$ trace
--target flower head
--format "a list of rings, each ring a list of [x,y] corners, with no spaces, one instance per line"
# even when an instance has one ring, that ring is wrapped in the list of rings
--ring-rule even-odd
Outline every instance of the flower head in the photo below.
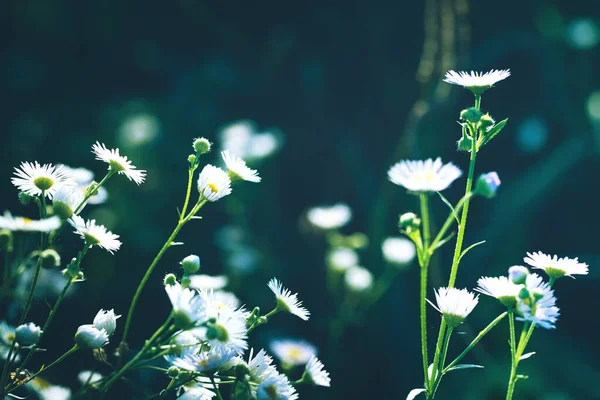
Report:
[[[297,316],[305,321],[309,319],[310,312],[306,308],[302,307],[302,302],[297,299],[297,294],[293,294],[287,289],[283,287],[282,283],[275,278],[274,278],[269,281],[268,286],[275,295],[277,302],[277,307],[279,310],[288,312]]]
[[[248,366],[252,379],[258,382],[262,382],[271,376],[278,374],[277,370],[272,364],[273,360],[272,357],[267,354],[263,348],[253,357],[253,349],[251,349],[249,357]]]
[[[324,370],[324,367],[321,361],[319,361],[313,354],[310,358],[306,366],[302,379],[305,382],[309,382],[315,385],[329,387],[331,379],[328,372]]]
[[[34,220],[24,217],[13,217],[9,211],[5,211],[4,216],[0,215],[0,229],[5,229],[11,231],[27,231],[44,232],[48,233],[59,228],[61,225],[61,219],[57,216],[39,220]]]
[[[298,395],[286,376],[282,374],[273,374],[259,384],[257,388],[257,400],[294,400],[298,399]]]
[[[209,164],[204,167],[199,176],[198,183],[198,190],[202,197],[209,201],[214,202],[231,193],[231,181],[227,173],[220,169]]]
[[[501,182],[497,173],[495,172],[491,172],[480,175],[476,182],[475,190],[477,194],[487,198],[493,198],[496,194]]]
[[[553,329],[560,313],[558,307],[555,306],[556,302],[556,298],[554,292],[546,282],[537,274],[530,274],[527,278],[525,286],[526,290],[521,290],[516,308],[517,311],[521,316],[520,320],[528,321],[546,329]],[[522,293],[525,292],[525,297]]]
[[[402,161],[397,163],[390,168],[388,172],[388,179],[395,184],[404,187],[408,190],[414,192],[420,192],[441,191],[449,187],[451,183],[462,175],[461,170],[451,163],[443,164],[439,157],[434,162],[433,159],[409,161]]]
[[[224,161],[228,170],[228,174],[231,180],[243,180],[257,183],[261,181],[261,177],[259,176],[257,171],[249,168],[246,164],[244,160],[234,155],[230,154],[228,150],[224,150],[221,154]]]
[[[317,354],[317,350],[315,346],[305,341],[301,340],[282,339],[280,340],[275,340],[271,342],[270,346],[273,353],[282,363],[287,368],[299,365],[303,365],[307,363],[311,357]]]
[[[121,243],[118,239],[119,235],[114,234],[101,225],[97,225],[94,219],[85,221],[79,215],[73,215],[68,221],[75,229],[75,233],[80,235],[82,239],[84,239],[86,243],[92,246],[96,245],[104,249],[112,254],[120,248]]]
[[[184,350],[181,356],[170,358],[169,362],[175,366],[190,371],[208,373],[231,368],[236,361],[237,352],[232,349],[211,349],[208,351],[203,351],[198,353],[194,350]]]
[[[474,290],[485,295],[493,297],[499,300],[503,304],[508,307],[514,307],[516,303],[518,294],[521,286],[515,284],[508,278],[504,276],[499,277],[483,277],[478,280],[478,287]]]
[[[27,381],[26,387],[30,390],[36,393],[40,400],[71,400],[71,391],[69,388],[52,384],[44,379],[36,377],[28,382]]]
[[[107,344],[109,340],[109,336],[105,329],[98,329],[92,324],[80,325],[75,335],[75,340],[78,345],[83,348],[90,348],[95,349],[103,347]]]
[[[93,323],[96,328],[100,330],[103,329],[107,332],[110,337],[113,334],[116,328],[116,320],[122,315],[115,315],[114,310],[106,311],[101,309],[97,314],[94,319]]]
[[[145,181],[146,171],[137,169],[126,156],[121,156],[118,149],[107,149],[105,145],[97,141],[92,147],[92,152],[96,155],[96,159],[104,162],[109,165],[108,169],[115,172],[125,175],[129,180],[134,182],[139,185]]]
[[[221,306],[215,314],[214,323],[209,323],[206,333],[206,338],[212,350],[221,351],[232,350],[238,354],[240,354],[248,348],[246,329],[246,316],[243,310],[235,310],[228,306]]]
[[[461,324],[471,312],[478,303],[478,297],[465,289],[448,288],[442,287],[436,293],[437,309],[443,316],[449,326],[454,328]]]
[[[40,327],[30,322],[19,326],[15,329],[15,339],[20,345],[25,346],[30,346],[34,344],[39,338],[43,333]]]
[[[332,206],[315,207],[308,210],[307,217],[310,223],[314,226],[324,230],[337,229],[346,225],[350,220],[352,216],[351,209],[346,204],[338,203]]]
[[[228,277],[224,275],[220,275],[214,276],[202,274],[196,274],[192,275],[189,275],[190,279],[190,288],[199,290],[204,289],[209,289],[218,290],[222,289],[226,287],[229,281]]]
[[[171,285],[166,285],[165,289],[172,304],[175,317],[175,322],[176,326],[183,329],[188,328],[195,323],[202,323],[207,319],[206,312],[206,305],[202,297],[197,295],[195,291],[183,287],[178,283]]]
[[[403,237],[387,237],[382,243],[381,247],[384,258],[387,262],[401,266],[407,265],[413,261],[416,255],[416,249],[414,243],[410,240]]]
[[[27,162],[21,163],[20,168],[15,168],[15,176],[11,180],[12,184],[16,186],[20,191],[32,196],[37,196],[42,194],[51,199],[59,188],[63,186],[73,186],[76,184],[69,175],[63,170],[61,166],[55,166],[48,164],[40,165],[37,161],[33,163]]]
[[[98,372],[87,370],[85,370],[78,373],[77,377],[79,382],[83,385],[88,384],[93,384],[99,381],[103,378],[103,375]]]
[[[59,188],[53,196],[52,203],[54,213],[63,219],[67,219],[72,216],[77,208],[84,200],[84,192],[77,187],[68,186],[64,186]]]
[[[524,257],[524,261],[536,269],[543,269],[549,277],[556,279],[566,276],[570,276],[578,274],[583,275],[588,275],[588,265],[584,263],[579,262],[577,257],[573,259],[565,257],[559,259],[557,255],[552,256],[539,252],[535,253],[527,253],[528,257]]]
[[[344,271],[353,266],[357,265],[359,261],[359,258],[356,252],[352,249],[344,247],[337,247],[330,251],[327,256],[327,261],[329,266],[333,269],[337,271]]]
[[[510,76],[510,70],[495,70],[493,69],[487,73],[470,71],[472,72],[470,73],[462,71],[458,72],[451,70],[446,73],[444,82],[465,87],[477,95],[481,94],[498,82],[507,78]]]
[[[344,278],[344,282],[347,288],[348,289],[353,292],[358,293],[364,292],[372,287],[373,283],[373,276],[371,272],[367,269],[361,266],[352,266],[345,271]]]

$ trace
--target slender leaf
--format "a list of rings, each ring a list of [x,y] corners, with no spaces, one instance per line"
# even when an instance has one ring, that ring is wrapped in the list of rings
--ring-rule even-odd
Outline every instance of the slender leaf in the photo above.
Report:
[[[454,208],[448,200],[439,192],[437,192],[440,197],[442,200],[450,209],[458,224],[459,222],[459,218]]]
[[[468,247],[469,248],[464,249],[459,258],[459,262],[461,260],[464,255],[466,255],[466,253],[475,247],[482,244],[486,242],[485,240],[483,241],[482,241],[475,243]]]
[[[426,389],[422,388],[417,388],[419,389],[414,389],[410,391],[406,399],[407,400],[413,400],[421,393],[426,391]]]
[[[472,364],[459,364],[455,366],[454,365],[451,369],[450,367],[446,372],[450,372],[450,371],[463,369],[476,368],[484,368],[484,366]]]
[[[452,232],[445,238],[436,243],[435,246],[430,249],[430,251],[436,250],[442,246],[453,238],[455,234],[455,232]]]
[[[524,360],[530,357],[535,354],[537,353],[535,352],[529,352],[531,353],[527,353],[523,355],[519,358],[519,361]]]
[[[508,118],[499,122],[490,129],[485,135],[482,145],[486,144],[503,129],[506,124],[508,120]]]

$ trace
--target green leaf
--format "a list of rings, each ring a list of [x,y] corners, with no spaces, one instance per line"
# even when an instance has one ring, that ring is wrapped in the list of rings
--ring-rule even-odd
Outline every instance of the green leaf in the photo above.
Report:
[[[464,255],[466,255],[466,253],[475,247],[482,244],[486,242],[485,240],[483,241],[482,241],[475,243],[468,247],[469,248],[464,249],[459,258],[459,262],[461,260]]]
[[[503,129],[506,124],[508,120],[508,118],[499,122],[495,125],[487,132],[485,134],[482,144],[482,146],[486,144]]]
[[[529,352],[531,353],[527,353],[523,355],[519,358],[519,361],[524,360],[530,357],[535,354],[537,353],[535,352]]]
[[[437,193],[445,204],[450,208],[452,214],[455,218],[458,224],[459,222],[459,218],[454,208],[448,200],[439,192],[437,192]]]
[[[407,400],[412,400],[416,398],[419,394],[426,391],[426,389],[420,388],[416,389],[411,390],[406,399]]]
[[[463,369],[476,368],[484,368],[484,366],[472,364],[459,364],[455,366],[446,370],[446,372],[450,372],[450,371]]]

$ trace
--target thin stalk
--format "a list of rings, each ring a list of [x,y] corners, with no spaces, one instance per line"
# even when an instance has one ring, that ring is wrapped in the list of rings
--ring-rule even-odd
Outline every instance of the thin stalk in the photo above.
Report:
[[[524,325],[514,357],[511,364],[511,370],[507,392],[506,400],[512,400],[517,381],[518,381],[517,371],[519,362],[522,355],[535,328],[535,324],[532,323],[527,330],[527,325]],[[510,338],[513,342],[512,347],[514,344],[514,337]]]
[[[432,253],[440,240],[442,240],[445,234],[452,224],[456,219],[454,213],[451,212],[444,223],[442,227],[432,242],[430,246],[430,253]],[[472,196],[472,192],[462,197],[458,202],[454,208],[455,213],[459,213],[460,212],[466,200]]]
[[[88,200],[92,197],[93,193],[87,193],[84,198],[74,211],[73,214],[77,215],[82,209],[85,205]],[[96,190],[100,188],[107,180],[115,174],[114,170],[110,169],[100,182],[96,185]]]
[[[454,328],[450,327],[446,331],[444,341],[442,347],[441,354],[441,358],[438,365],[433,364],[432,371],[432,376],[431,378],[433,382],[432,389],[432,397],[434,397],[438,387],[443,375],[443,369],[445,362],[450,340],[453,329]]]
[[[210,380],[215,390],[215,392],[219,400],[223,400],[223,398],[220,392],[220,391],[217,386],[213,375],[211,375],[210,378]]]
[[[420,297],[419,301],[420,307],[420,326],[422,359],[425,387],[429,393],[430,383],[428,372],[428,356],[427,333],[426,297],[427,293],[427,285],[429,257],[430,229],[429,220],[428,199],[426,193],[420,193],[420,199],[421,213],[423,232],[423,247],[422,256],[420,259]]]

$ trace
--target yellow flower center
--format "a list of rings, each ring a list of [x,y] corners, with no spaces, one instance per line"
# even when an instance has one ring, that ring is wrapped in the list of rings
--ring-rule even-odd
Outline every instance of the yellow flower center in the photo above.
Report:
[[[415,174],[414,179],[420,181],[429,182],[433,181],[437,179],[437,175],[432,171],[420,171]]]
[[[206,186],[214,193],[218,193],[219,191],[218,187],[213,183],[210,183]]]
[[[295,347],[288,350],[288,356],[291,358],[296,360],[299,359],[302,353],[302,352],[299,348]]]

